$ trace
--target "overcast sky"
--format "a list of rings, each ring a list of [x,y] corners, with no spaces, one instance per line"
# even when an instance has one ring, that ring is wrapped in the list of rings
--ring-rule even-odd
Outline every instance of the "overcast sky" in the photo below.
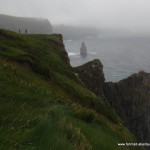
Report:
[[[64,24],[79,25],[94,26],[102,28],[114,28],[112,27],[119,28],[123,28],[142,29],[140,28],[149,29],[150,27],[150,0],[0,0],[0,13],[3,14],[31,17],[37,17],[48,18],[52,24]]]

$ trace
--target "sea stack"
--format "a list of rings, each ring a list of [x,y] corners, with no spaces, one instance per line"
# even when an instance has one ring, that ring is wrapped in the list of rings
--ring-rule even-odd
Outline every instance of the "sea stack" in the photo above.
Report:
[[[80,55],[82,56],[86,56],[87,54],[87,50],[86,46],[84,42],[82,42],[80,50]]]

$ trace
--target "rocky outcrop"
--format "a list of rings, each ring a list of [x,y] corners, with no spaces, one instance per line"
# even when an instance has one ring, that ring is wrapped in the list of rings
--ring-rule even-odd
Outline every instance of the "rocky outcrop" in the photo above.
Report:
[[[116,83],[106,83],[104,89],[104,94],[109,102],[115,109],[118,114],[122,119],[125,123],[126,125],[137,138],[138,142],[149,142],[150,140],[150,74],[142,71],[139,71],[141,72],[132,75],[126,79],[120,81]]]
[[[89,62],[81,66],[77,67],[74,68],[76,73],[78,74],[78,76],[84,85],[90,90],[99,96],[103,96],[103,88],[105,79],[104,76],[103,70],[103,66],[99,59],[95,59],[95,60]]]
[[[87,50],[86,46],[84,42],[82,42],[80,50],[80,55],[83,56],[83,57],[87,55]]]
[[[13,31],[18,33],[22,33],[39,34],[51,34],[52,32],[52,25],[50,23],[48,19],[40,18],[31,18],[21,17],[17,17],[5,15],[0,14],[0,27],[1,29],[5,29]]]
[[[115,110],[125,124],[135,136],[137,138],[138,142],[149,142],[150,140],[150,73],[146,73],[143,71],[138,72],[140,73],[136,73],[125,79],[115,83],[111,82],[103,82],[105,81],[103,71],[103,67],[100,61],[96,59],[96,60],[89,62],[84,65],[75,68],[75,70],[83,84],[89,89],[99,96],[103,97],[110,105],[114,107]]]

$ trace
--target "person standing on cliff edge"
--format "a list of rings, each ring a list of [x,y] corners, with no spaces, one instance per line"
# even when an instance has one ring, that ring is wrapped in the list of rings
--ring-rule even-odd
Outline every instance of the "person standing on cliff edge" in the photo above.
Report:
[[[25,34],[27,34],[27,28],[25,31]]]

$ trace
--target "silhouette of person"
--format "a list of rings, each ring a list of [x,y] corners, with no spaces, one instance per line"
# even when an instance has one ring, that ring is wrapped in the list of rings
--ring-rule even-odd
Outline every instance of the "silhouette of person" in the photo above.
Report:
[[[27,34],[27,28],[25,31],[25,34]]]
[[[19,30],[19,35],[21,32],[19,28]]]

